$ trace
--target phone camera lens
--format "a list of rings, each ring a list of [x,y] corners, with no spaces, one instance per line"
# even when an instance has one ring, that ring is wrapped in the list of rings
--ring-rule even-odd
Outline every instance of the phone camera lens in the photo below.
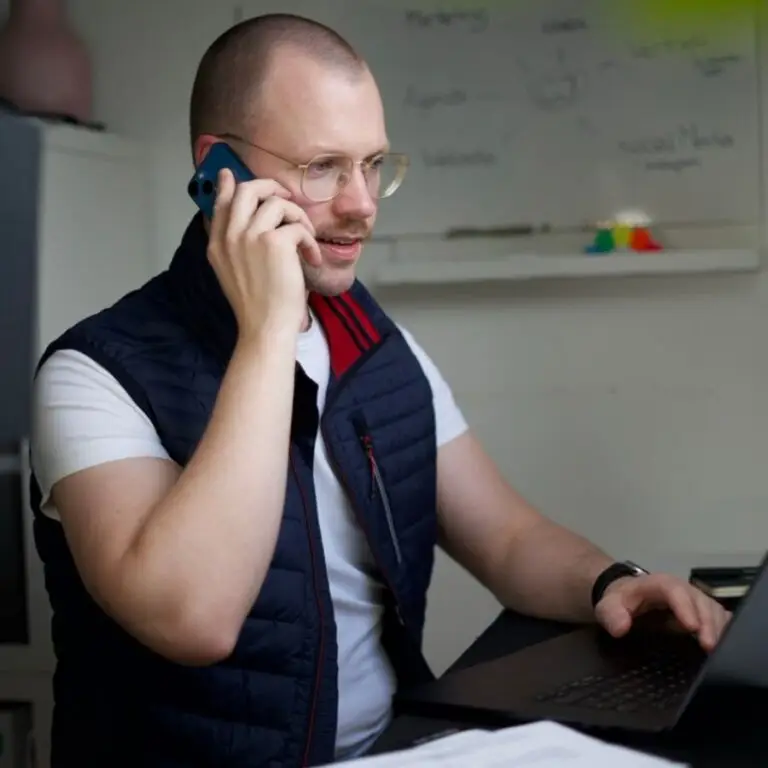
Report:
[[[208,180],[203,182],[203,192],[205,195],[209,195],[213,194],[214,190],[214,186],[212,181]]]
[[[191,180],[188,186],[188,191],[189,195],[195,198],[199,195],[199,183],[195,180]]]

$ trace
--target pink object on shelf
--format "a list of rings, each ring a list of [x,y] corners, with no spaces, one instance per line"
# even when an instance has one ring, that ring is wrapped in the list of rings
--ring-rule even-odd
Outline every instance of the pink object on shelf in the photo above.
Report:
[[[85,46],[67,22],[65,0],[11,0],[7,22],[0,32],[0,96],[23,112],[56,118],[72,118],[80,122],[87,122],[91,119],[92,99],[92,79],[90,58]]]

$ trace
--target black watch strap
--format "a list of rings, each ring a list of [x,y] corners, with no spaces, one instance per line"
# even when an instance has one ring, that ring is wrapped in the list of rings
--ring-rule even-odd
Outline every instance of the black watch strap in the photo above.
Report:
[[[609,585],[618,579],[629,576],[637,576],[649,573],[640,566],[629,561],[614,563],[601,572],[595,581],[592,589],[591,600],[593,608],[599,603]]]

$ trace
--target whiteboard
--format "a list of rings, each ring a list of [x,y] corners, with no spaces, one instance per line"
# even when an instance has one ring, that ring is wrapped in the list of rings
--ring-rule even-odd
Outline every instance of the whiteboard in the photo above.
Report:
[[[738,3],[715,25],[661,27],[642,23],[627,10],[645,1],[613,0],[516,0],[441,4],[432,0],[284,0],[278,8],[325,22],[346,37],[367,58],[382,91],[392,149],[408,153],[412,162],[405,183],[393,197],[381,202],[378,235],[442,234],[454,228],[498,228],[528,225],[565,229],[591,225],[627,208],[644,210],[655,222],[680,224],[704,222],[754,223],[760,216],[760,111],[756,20],[748,3]],[[241,7],[246,16],[278,9],[276,3],[252,0]]]

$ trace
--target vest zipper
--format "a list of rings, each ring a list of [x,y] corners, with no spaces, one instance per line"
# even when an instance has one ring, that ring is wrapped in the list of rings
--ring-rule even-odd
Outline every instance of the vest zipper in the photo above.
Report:
[[[396,594],[391,581],[376,554],[368,527],[363,516],[355,503],[351,489],[333,451],[331,442],[327,436],[325,428],[321,425],[321,430],[329,459],[346,494],[359,525],[365,534],[383,580],[393,599],[395,614],[398,622],[402,627],[406,626]]]
[[[395,527],[388,495],[374,452],[372,438],[367,433],[360,436],[361,442],[368,458],[371,469],[371,499],[374,500],[377,489],[381,499],[390,535],[398,565],[402,565],[402,555]]]
[[[325,647],[325,623],[322,602],[317,583],[317,572],[316,555],[314,542],[308,519],[308,503],[295,464],[292,450],[290,456],[291,469],[301,496],[308,536],[315,597],[317,606],[320,625],[320,639],[318,651],[318,659],[316,667],[314,688],[312,696],[304,755],[302,762],[302,766],[308,766],[311,748],[314,725],[323,667],[323,659]]]

